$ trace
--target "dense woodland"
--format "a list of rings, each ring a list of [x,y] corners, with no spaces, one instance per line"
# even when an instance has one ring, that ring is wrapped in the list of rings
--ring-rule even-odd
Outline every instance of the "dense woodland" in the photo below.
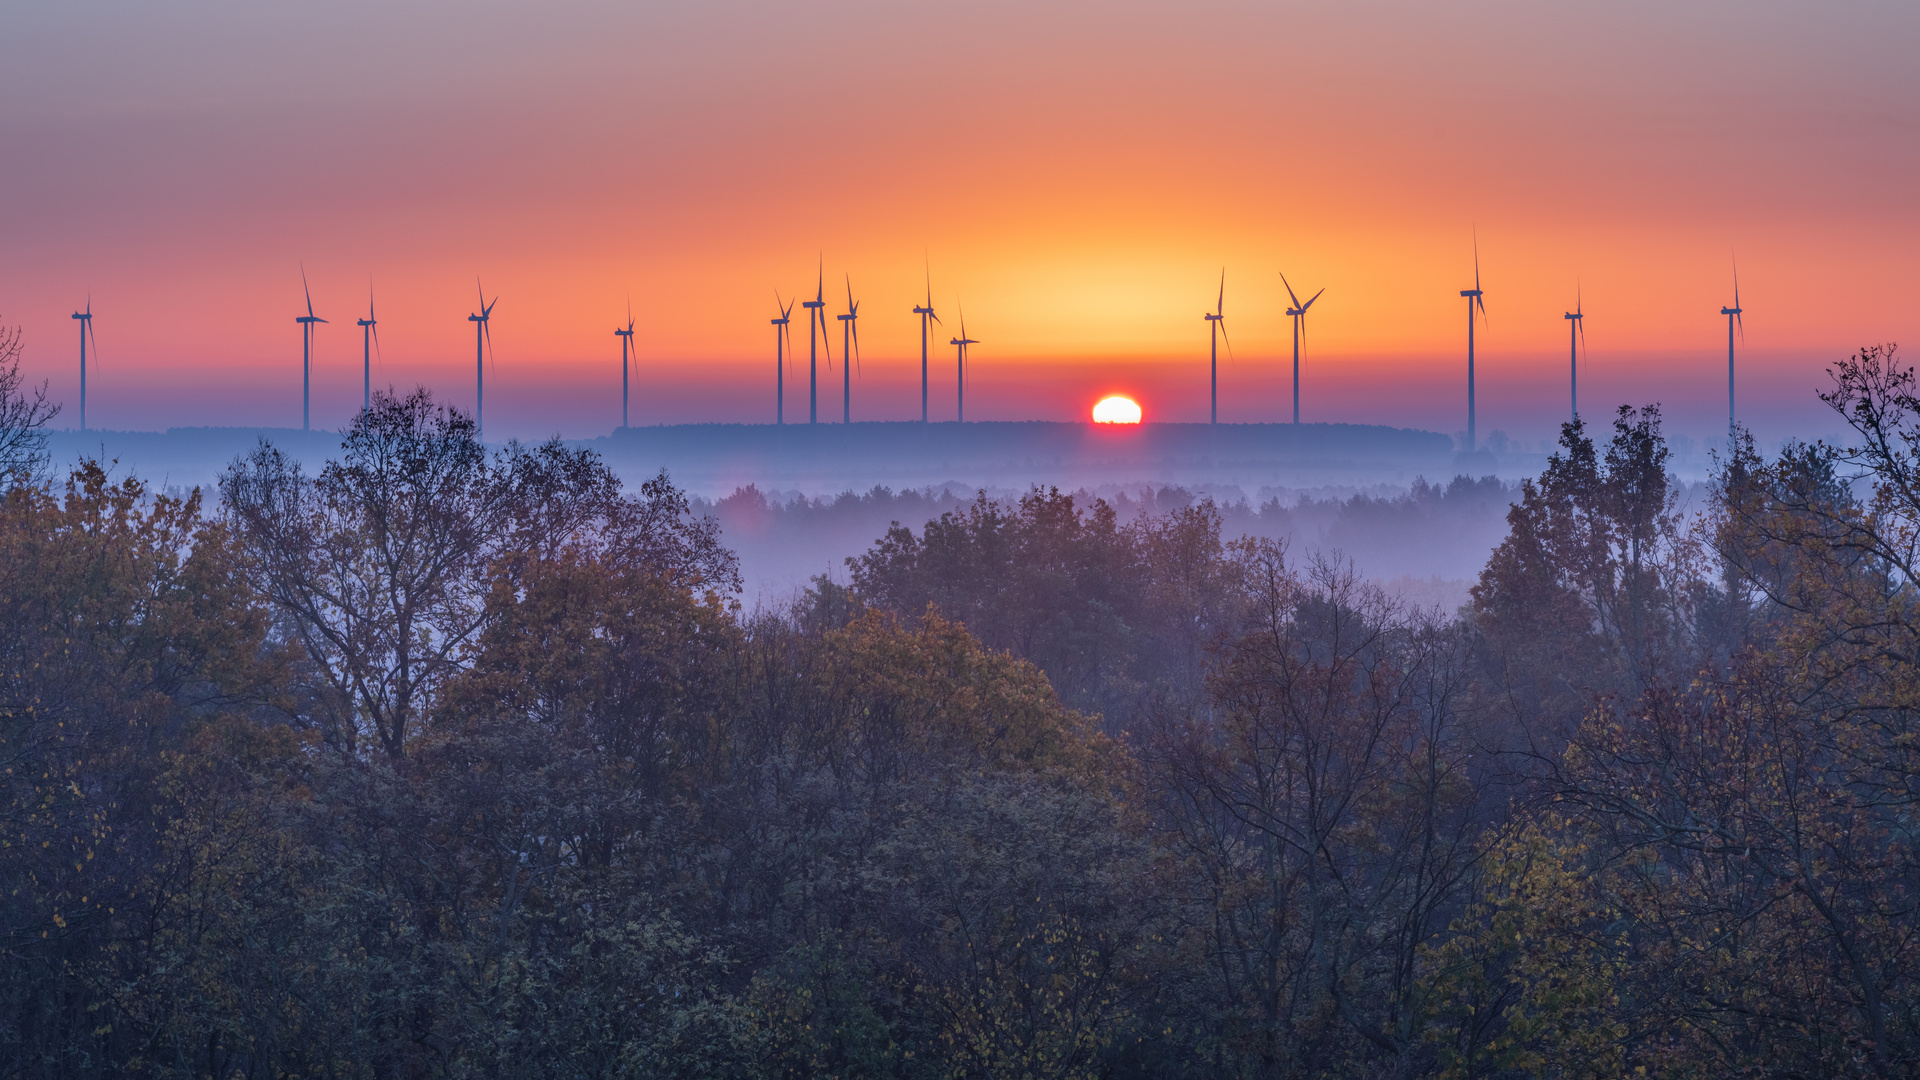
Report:
[[[1622,409],[1605,431],[1568,424],[1546,472],[1514,493],[1508,532],[1459,613],[1400,608],[1334,558],[1297,559],[1274,540],[1236,537],[1210,502],[1139,515],[1042,489],[1012,503],[984,499],[879,537],[838,586],[825,579],[784,610],[744,612],[725,538],[664,476],[628,491],[594,455],[554,445],[484,449],[469,419],[421,394],[378,400],[316,475],[264,445],[229,468],[217,493],[166,495],[93,464],[57,480],[16,473],[0,514],[0,1071],[14,1077],[1324,1077],[1911,1076],[1920,1071],[1920,666],[1920,407],[1913,375],[1876,348],[1837,365],[1830,401],[1855,428],[1853,446],[1795,445],[1769,460],[1742,446],[1690,511],[1669,474],[1657,408]]]

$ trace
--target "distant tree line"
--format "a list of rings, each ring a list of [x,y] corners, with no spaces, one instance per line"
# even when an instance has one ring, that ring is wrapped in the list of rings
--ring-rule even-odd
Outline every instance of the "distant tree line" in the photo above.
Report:
[[[1506,532],[1504,517],[1517,488],[1493,476],[1458,476],[1443,484],[1416,478],[1405,490],[1328,490],[1295,492],[1286,500],[1271,492],[1251,502],[1236,489],[1210,495],[1179,486],[1103,487],[1098,490],[1059,488],[1085,511],[1097,500],[1108,506],[1121,526],[1210,504],[1225,536],[1255,536],[1287,542],[1297,560],[1317,551],[1349,559],[1400,594],[1427,604],[1445,599],[1448,611],[1465,601],[1465,587]],[[980,495],[953,487],[893,490],[886,487],[822,497],[763,491],[750,483],[717,500],[690,499],[691,509],[720,521],[731,545],[758,566],[798,569],[788,580],[796,582],[836,566],[840,553],[864,547],[890,523],[922,523],[969,507]],[[993,503],[1017,504],[1022,492],[986,492]],[[1404,542],[1409,533],[1421,537],[1418,545]]]
[[[552,444],[485,450],[469,418],[420,394],[378,399],[313,475],[265,444],[226,470],[215,509],[85,465],[59,483],[21,478],[0,505],[0,1074],[19,1077],[578,1076],[929,1078],[1911,1076],[1920,1065],[1920,864],[1912,842],[1920,778],[1920,620],[1913,575],[1920,536],[1920,393],[1886,350],[1838,363],[1829,400],[1855,428],[1853,446],[1792,445],[1770,461],[1739,445],[1694,514],[1670,477],[1657,408],[1621,409],[1602,441],[1570,423],[1544,473],[1517,492],[1505,537],[1458,615],[1405,610],[1334,559],[1298,561],[1274,539],[1234,537],[1208,501],[1123,519],[1111,504],[1036,489],[1014,504],[981,499],[885,537],[781,611],[742,612],[733,553],[664,475],[630,491],[592,454]]]

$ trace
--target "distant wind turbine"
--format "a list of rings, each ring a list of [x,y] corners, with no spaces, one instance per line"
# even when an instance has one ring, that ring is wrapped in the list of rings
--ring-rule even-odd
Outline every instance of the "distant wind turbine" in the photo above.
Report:
[[[629,302],[629,320],[624,330],[617,328],[612,333],[621,338],[622,356],[622,428],[629,427],[629,360],[635,323],[631,313],[631,307]]]
[[[72,314],[71,319],[80,320],[80,395],[79,400],[80,428],[84,431],[87,427],[86,415],[87,399],[87,349],[89,340],[93,338],[92,318],[89,294],[85,310]],[[97,363],[97,338],[94,342]]]
[[[1735,416],[1734,378],[1735,360],[1735,330],[1737,325],[1739,329],[1741,340],[1744,341],[1744,325],[1741,319],[1742,309],[1739,298],[1737,270],[1737,260],[1733,266],[1734,300],[1732,307],[1722,307],[1719,312],[1728,317],[1729,393],[1729,427],[1730,439],[1737,434]]]
[[[328,322],[314,315],[310,292],[304,272],[302,267],[303,289],[306,301],[307,315],[296,318],[296,322],[302,325],[303,343],[303,430],[310,430],[311,347],[315,336],[315,324]]]
[[[1570,365],[1571,417],[1574,422],[1578,422],[1577,371],[1579,346],[1584,344],[1583,310],[1580,290],[1577,285],[1575,312],[1565,314],[1564,318],[1570,322]]]
[[[1300,424],[1300,363],[1302,346],[1305,334],[1304,321],[1308,309],[1324,292],[1324,288],[1303,304],[1298,300],[1282,272],[1283,284],[1287,289],[1292,304],[1286,313],[1293,321],[1293,424]]]
[[[831,364],[830,341],[826,338],[823,263],[822,259],[815,300],[801,304],[809,311],[810,323],[809,410],[809,424],[817,423],[817,369],[818,347],[826,347],[828,363]]]
[[[850,424],[850,386],[853,358],[857,356],[858,345],[857,328],[857,313],[858,303],[853,299],[849,274],[847,278],[848,312],[835,317],[843,323],[843,353],[842,360],[843,382],[843,423]]]
[[[925,305],[913,307],[912,311],[921,317],[922,331],[922,423],[927,423],[929,419],[928,406],[929,366],[928,360],[929,342],[929,321],[940,322],[932,306],[930,283],[930,265],[926,277],[927,289]]]
[[[1474,373],[1475,351],[1475,309],[1477,305],[1481,319],[1486,318],[1478,265],[1476,236],[1474,246],[1475,287],[1470,290],[1461,290],[1459,295],[1467,300],[1468,328],[1467,377],[1467,394],[1468,416],[1466,444],[1465,449],[1470,452],[1476,448],[1475,381]]]
[[[372,289],[370,283],[369,296],[369,312],[367,318],[357,320],[357,325],[363,329],[363,410],[370,408],[370,359],[373,347],[377,347],[377,330]]]
[[[964,311],[961,307],[961,328],[959,337],[950,340],[950,344],[956,346],[957,354],[957,420],[964,423],[964,390],[966,375],[966,353],[968,346],[979,342],[967,336],[964,320]]]
[[[490,349],[490,314],[498,299],[488,303],[477,277],[476,286],[481,308],[479,314],[469,314],[469,321],[475,324],[476,334],[476,437],[482,436],[484,428],[484,360]]]
[[[792,302],[782,303],[776,289],[776,305],[780,312],[780,317],[769,321],[776,328],[776,425],[784,425],[784,358],[790,336],[789,325]]]
[[[1224,267],[1220,283],[1220,290],[1215,312],[1203,316],[1210,326],[1211,350],[1210,357],[1210,423],[1217,424],[1218,419],[1217,378],[1217,357],[1219,342],[1224,333]]]

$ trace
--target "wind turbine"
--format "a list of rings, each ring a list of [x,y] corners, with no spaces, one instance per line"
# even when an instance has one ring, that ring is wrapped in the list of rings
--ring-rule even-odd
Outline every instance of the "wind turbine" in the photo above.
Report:
[[[476,286],[481,308],[479,314],[469,314],[469,321],[475,323],[476,333],[476,438],[480,437],[483,431],[484,413],[484,358],[490,347],[490,332],[489,321],[492,308],[497,304],[498,296],[491,303],[486,300],[478,278],[476,278]]]
[[[776,328],[776,425],[784,425],[784,354],[786,344],[790,337],[789,325],[792,302],[782,304],[776,289],[776,305],[781,313],[780,317],[769,321]]]
[[[629,377],[629,356],[634,330],[634,322],[629,302],[629,320],[625,329],[616,328],[612,333],[621,338],[622,356],[622,428],[628,427]]]
[[[808,309],[810,318],[809,412],[809,424],[817,423],[817,367],[818,347],[825,344],[829,366],[831,364],[830,341],[826,338],[823,265],[822,259],[815,300],[804,302],[802,306]]]
[[[858,344],[857,333],[857,304],[852,295],[849,274],[847,278],[848,300],[848,309],[846,313],[835,317],[843,323],[843,423],[850,424],[850,384],[852,359],[857,355]]]
[[[315,334],[315,324],[328,322],[314,315],[310,292],[304,272],[302,267],[303,290],[306,298],[307,315],[296,318],[296,322],[302,325],[303,343],[303,430],[310,430],[311,347]]]
[[[1299,301],[1282,273],[1282,279],[1293,305],[1285,312],[1293,320],[1293,424],[1300,424],[1300,365],[1301,349],[1304,337],[1304,318],[1308,309],[1324,292],[1324,288],[1303,304]]]
[[[1469,453],[1476,448],[1474,363],[1475,357],[1475,309],[1477,305],[1482,319],[1486,318],[1477,257],[1477,236],[1474,245],[1475,287],[1470,290],[1461,290],[1459,295],[1467,300],[1468,328],[1467,377],[1467,394],[1468,416],[1466,449]]]
[[[964,423],[964,390],[966,370],[966,348],[977,341],[968,337],[965,328],[963,307],[961,313],[961,330],[959,338],[950,339],[950,344],[956,346],[957,356],[957,420]]]
[[[1571,410],[1572,420],[1578,422],[1579,417],[1577,402],[1577,369],[1579,346],[1584,343],[1584,329],[1582,304],[1580,291],[1577,285],[1575,313],[1565,313],[1564,318],[1570,322],[1570,366]]]
[[[1739,299],[1736,261],[1733,268],[1734,300],[1732,307],[1722,307],[1719,312],[1728,317],[1729,393],[1729,426],[1730,438],[1736,436],[1737,430],[1735,425],[1734,370],[1735,355],[1734,342],[1736,325],[1738,325],[1742,342],[1744,338],[1744,325],[1741,319],[1742,309]]]
[[[88,340],[93,337],[92,320],[89,294],[85,311],[72,314],[71,319],[80,320],[80,429],[86,431],[87,352]],[[97,338],[94,342],[97,360]]]
[[[1210,423],[1217,424],[1217,355],[1220,338],[1224,335],[1224,267],[1220,284],[1220,291],[1215,312],[1203,315],[1210,326],[1211,347],[1210,374],[1210,396],[1211,404]]]
[[[929,341],[929,321],[940,322],[932,306],[929,267],[927,273],[927,294],[924,306],[916,306],[911,311],[921,317],[922,327],[922,420],[923,424],[928,422],[928,393],[929,371],[928,359]]]
[[[377,328],[372,291],[370,283],[369,296],[369,312],[367,318],[357,320],[357,325],[363,329],[363,410],[370,408],[370,359],[372,346],[377,345]]]

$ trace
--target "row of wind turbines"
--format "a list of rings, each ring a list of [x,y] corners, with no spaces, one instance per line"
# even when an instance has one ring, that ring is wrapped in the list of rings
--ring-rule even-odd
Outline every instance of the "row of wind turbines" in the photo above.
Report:
[[[822,259],[813,300],[799,302],[809,319],[808,424],[819,424],[819,361],[823,352],[831,374],[832,358]],[[1467,303],[1466,426],[1465,450],[1476,449],[1476,327],[1488,324],[1476,243],[1474,247],[1474,286],[1458,293]],[[1279,275],[1290,302],[1286,312],[1292,327],[1292,423],[1300,424],[1300,374],[1308,311],[1327,290],[1321,289],[1302,302],[1283,273]],[[848,274],[846,311],[831,317],[842,324],[842,423],[851,423],[851,380],[859,357],[858,306]],[[785,425],[786,365],[797,360],[792,341],[791,322],[795,300],[784,300],[775,292],[778,316],[770,321],[776,332],[776,424]],[[467,316],[476,333],[476,424],[483,428],[486,363],[491,354],[490,318],[499,296],[488,300],[477,278],[478,311]],[[316,315],[305,274],[301,271],[306,314],[295,317],[302,334],[302,430],[310,430],[310,402],[316,326],[330,321]],[[1214,310],[1202,315],[1209,329],[1210,424],[1218,424],[1218,348],[1227,338],[1224,310],[1225,272],[1223,268]],[[921,422],[929,422],[931,325],[942,323],[934,308],[929,271],[925,302],[910,309],[921,322]],[[1736,332],[1745,339],[1736,264],[1733,275],[1733,303],[1718,312],[1728,319],[1728,398],[1730,435],[1735,432],[1735,366]],[[1577,288],[1575,310],[1563,313],[1569,329],[1570,416],[1577,421],[1579,356],[1585,344],[1583,304]],[[626,325],[612,331],[621,341],[621,424],[628,427],[632,369],[639,359],[634,346],[635,322],[629,309]],[[89,297],[85,308],[70,317],[80,323],[80,428],[86,430],[88,350],[92,346],[97,364],[98,349]],[[377,322],[371,287],[367,315],[355,322],[363,331],[363,409],[371,401],[371,360],[378,348]],[[969,347],[980,342],[968,335],[962,310],[959,335],[948,342],[956,349],[956,417],[963,423]]]
[[[1467,424],[1464,449],[1471,453],[1476,447],[1475,380],[1475,322],[1486,324],[1487,315],[1479,267],[1476,241],[1474,248],[1474,287],[1458,292],[1467,301]],[[1719,308],[1719,313],[1728,318],[1728,384],[1729,438],[1738,437],[1735,407],[1735,334],[1737,326],[1742,341],[1744,336],[1736,263],[1733,267],[1733,304]],[[1581,294],[1577,284],[1575,310],[1563,314],[1569,329],[1570,418],[1578,422],[1578,373],[1580,352],[1584,345],[1584,314]],[[1298,363],[1296,346],[1295,379],[1295,423],[1298,423]]]
[[[1475,241],[1473,250],[1474,286],[1458,293],[1467,303],[1467,421],[1464,448],[1470,452],[1477,448],[1476,357],[1476,327],[1488,321]],[[818,423],[817,393],[818,355],[821,345],[828,345],[828,366],[832,368],[824,299],[824,270],[822,265],[813,300],[802,303],[809,316],[809,423]],[[1292,424],[1300,424],[1300,374],[1308,311],[1326,291],[1324,287],[1302,302],[1283,272],[1278,273],[1288,296],[1292,338]],[[1227,337],[1224,312],[1225,272],[1223,268],[1214,310],[1202,315],[1209,328],[1210,424],[1218,424],[1219,346]],[[784,424],[785,375],[788,358],[793,355],[790,325],[793,303],[781,300],[776,290],[777,317],[770,321],[776,332],[776,424]],[[1575,310],[1563,314],[1569,329],[1570,417],[1578,421],[1578,374],[1580,353],[1585,344],[1583,298],[1577,286]],[[834,316],[843,323],[843,423],[851,423],[851,368],[847,361],[849,347],[857,353],[858,306],[848,277],[846,313]],[[928,422],[930,323],[940,322],[933,306],[929,272],[925,304],[910,309],[921,321],[921,422]],[[1733,277],[1734,304],[1719,309],[1728,319],[1729,434],[1736,432],[1734,385],[1736,327],[1744,335],[1736,265]],[[948,342],[956,348],[956,417],[963,422],[968,346],[979,343],[968,336],[962,315],[960,336]],[[623,426],[626,359],[623,351]]]
[[[302,281],[307,314],[295,318],[302,331],[302,430],[310,430],[310,406],[313,345],[317,326],[330,321],[315,315],[310,291],[303,268]],[[476,428],[483,426],[485,358],[491,353],[489,321],[498,297],[488,301],[476,278],[480,311],[467,317],[476,327]],[[372,290],[370,285],[368,315],[355,323],[363,330],[363,409],[371,404],[371,360],[378,347],[377,323]],[[85,371],[83,346],[81,389],[81,414],[83,431],[85,427]],[[624,419],[625,351],[623,347],[623,425]],[[632,330],[631,320],[625,335],[630,339]]]
[[[829,374],[832,366],[828,319],[824,297],[824,267],[822,262],[817,278],[816,297],[799,305],[808,312],[809,326],[808,395],[810,424],[818,424],[818,363],[821,346],[825,344]],[[860,309],[847,275],[847,311],[832,317],[842,324],[843,423],[851,423],[851,377],[859,356],[857,324]],[[777,289],[775,295],[779,316],[770,320],[776,334],[776,425],[784,425],[785,376],[788,357],[792,355],[791,319],[794,301],[782,300]],[[929,421],[930,323],[941,323],[933,305],[929,272],[925,302],[911,309],[921,322],[921,422]],[[962,309],[960,335],[948,342],[956,348],[956,412],[958,421],[964,422],[964,395],[967,371],[967,349],[979,341],[968,336]],[[625,357],[623,352],[623,389],[625,384]],[[623,427],[626,421],[623,403]]]

